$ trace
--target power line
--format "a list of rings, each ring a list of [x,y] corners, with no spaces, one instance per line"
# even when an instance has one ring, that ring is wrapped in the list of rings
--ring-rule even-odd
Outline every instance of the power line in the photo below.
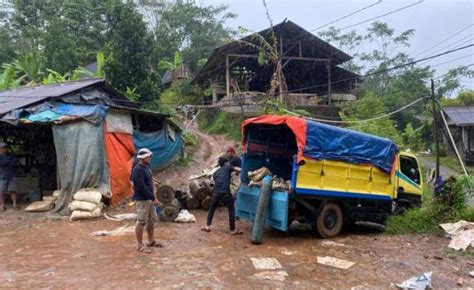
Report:
[[[378,0],[378,1],[370,5],[364,7],[346,15],[339,18],[335,20],[310,30],[310,32],[313,32],[330,25],[340,21],[341,20],[348,18],[358,13],[368,9],[379,4],[383,2],[383,0]]]
[[[373,17],[363,21],[347,26],[339,29],[339,30],[343,30],[357,26],[374,20],[390,15],[409,8],[416,5],[420,4],[425,1],[423,0],[419,0],[421,1],[404,6],[394,10],[388,12],[378,16]]]
[[[389,113],[384,114],[379,116],[367,119],[361,120],[349,120],[343,121],[345,120],[338,121],[340,120],[332,120],[316,118],[306,117],[300,115],[296,113],[289,110],[284,109],[282,110],[286,112],[289,114],[311,120],[316,121],[330,123],[343,124],[360,123],[372,121],[377,120],[384,118],[389,117],[406,109],[410,107],[423,100],[425,100],[429,98],[430,97],[424,97],[416,100],[400,108]]]
[[[449,40],[460,34],[471,27],[474,26],[474,24],[471,24],[467,26],[456,32],[452,35],[444,39],[433,46],[428,48],[417,54],[413,57],[416,57],[422,54],[435,48]]]

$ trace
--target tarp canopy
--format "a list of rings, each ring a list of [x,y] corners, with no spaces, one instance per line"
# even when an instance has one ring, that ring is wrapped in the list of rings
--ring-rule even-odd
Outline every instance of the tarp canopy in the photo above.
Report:
[[[245,151],[246,141],[246,126],[251,124],[278,125],[284,124],[294,133],[298,149],[298,162],[302,160],[303,156],[315,159],[322,159],[341,161],[358,164],[371,164],[379,168],[388,174],[392,169],[397,151],[397,146],[391,140],[351,130],[307,120],[301,118],[290,116],[276,116],[264,115],[259,117],[247,119],[242,124],[243,147]]]
[[[61,196],[53,212],[66,215],[70,214],[67,205],[71,202],[73,194],[82,188],[94,188],[103,193],[105,197],[110,197],[109,171],[104,145],[104,125],[95,125],[89,122],[84,121],[70,122],[66,125],[53,125],[52,127],[57,159],[57,169],[59,177],[59,187],[62,191]]]
[[[170,164],[182,151],[183,143],[181,133],[176,132],[174,141],[171,139],[166,132],[168,130],[162,130],[155,132],[145,133],[137,131],[134,131],[133,136],[133,141],[137,151],[142,148],[149,148],[153,153],[153,157],[150,166],[152,170],[159,170],[164,168]]]

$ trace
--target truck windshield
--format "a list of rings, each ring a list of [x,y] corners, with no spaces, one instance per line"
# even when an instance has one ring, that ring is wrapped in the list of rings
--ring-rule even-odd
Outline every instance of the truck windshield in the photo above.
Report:
[[[402,173],[413,181],[418,184],[420,184],[420,174],[418,165],[416,159],[412,157],[402,155],[401,157],[400,155],[400,169]]]

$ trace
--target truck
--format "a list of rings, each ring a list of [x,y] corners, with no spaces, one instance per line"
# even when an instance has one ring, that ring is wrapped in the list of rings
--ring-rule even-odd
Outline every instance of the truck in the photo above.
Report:
[[[338,235],[345,226],[350,226],[360,221],[384,223],[390,215],[421,204],[423,193],[423,180],[418,159],[414,154],[400,151],[397,145],[389,139],[380,137],[293,116],[280,116],[265,115],[247,119],[242,124],[242,140],[243,152],[242,159],[241,184],[236,194],[236,216],[253,223],[255,219],[261,188],[251,183],[247,173],[263,167],[269,168],[273,175],[291,181],[289,190],[273,189],[264,220],[264,225],[288,233],[290,223],[296,221],[303,223],[310,223],[321,238],[330,238]]]

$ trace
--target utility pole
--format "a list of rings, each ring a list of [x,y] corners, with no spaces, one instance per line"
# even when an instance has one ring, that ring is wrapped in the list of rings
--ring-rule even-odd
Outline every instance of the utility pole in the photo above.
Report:
[[[434,82],[432,78],[431,81],[431,91],[432,103],[434,131],[436,154],[435,184],[437,184],[439,177],[440,162],[439,161],[439,146],[438,125],[438,121],[436,111],[436,103],[434,87]]]

